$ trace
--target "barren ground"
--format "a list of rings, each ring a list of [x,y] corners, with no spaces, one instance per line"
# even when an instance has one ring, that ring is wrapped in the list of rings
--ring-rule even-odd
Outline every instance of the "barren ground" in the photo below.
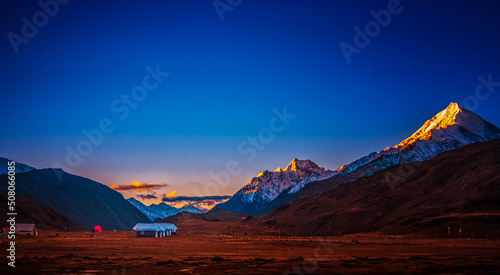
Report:
[[[148,238],[133,238],[133,232],[114,232],[106,231],[93,238],[83,232],[59,232],[42,230],[37,238],[21,238],[16,240],[16,268],[8,268],[6,257],[1,258],[0,274],[153,274],[218,274],[222,273],[237,274],[280,274],[284,272],[325,274],[340,273],[386,273],[390,272],[407,273],[474,273],[491,274],[500,272],[500,242],[496,240],[486,240],[448,239],[428,240],[397,238],[380,238],[373,236],[356,236],[327,238],[296,238],[260,237],[256,236],[235,238],[213,235],[170,236],[162,239]],[[2,238],[2,247],[6,247],[7,239]]]

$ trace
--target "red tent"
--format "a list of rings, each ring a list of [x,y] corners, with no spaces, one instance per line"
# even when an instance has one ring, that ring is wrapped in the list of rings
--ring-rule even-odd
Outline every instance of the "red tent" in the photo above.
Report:
[[[101,226],[99,225],[95,225],[94,230],[93,229],[94,233],[101,233],[102,231]]]

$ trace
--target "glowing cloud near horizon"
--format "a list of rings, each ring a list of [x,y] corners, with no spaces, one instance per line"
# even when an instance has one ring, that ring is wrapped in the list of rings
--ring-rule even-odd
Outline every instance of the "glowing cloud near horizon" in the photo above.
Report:
[[[170,199],[173,198],[174,195],[176,194],[177,190],[174,190],[169,193],[170,194],[165,195],[165,197]]]
[[[168,187],[169,185],[165,183],[158,183],[160,184],[154,183],[143,183],[133,180],[131,184],[114,185],[110,185],[109,187],[114,190],[119,191],[136,191],[138,192],[156,190],[164,187]]]

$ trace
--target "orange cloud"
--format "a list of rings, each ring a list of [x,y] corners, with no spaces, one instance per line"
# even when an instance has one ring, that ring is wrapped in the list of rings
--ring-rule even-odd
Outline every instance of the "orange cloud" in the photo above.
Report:
[[[158,183],[160,184],[154,183],[143,183],[136,181],[132,180],[132,184],[112,185],[108,186],[112,189],[118,191],[124,191],[128,190],[129,191],[136,191],[138,192],[156,190],[165,187],[169,186],[168,184],[164,183]]]
[[[171,198],[175,195],[177,191],[175,190],[173,190],[173,191],[166,195],[164,196],[167,198]]]

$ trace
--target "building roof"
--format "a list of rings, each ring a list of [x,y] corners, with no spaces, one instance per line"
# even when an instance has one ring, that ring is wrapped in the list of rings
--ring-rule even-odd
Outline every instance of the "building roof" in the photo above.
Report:
[[[15,225],[16,231],[31,231],[35,230],[35,224],[17,224]]]
[[[168,223],[137,223],[133,228],[134,231],[161,231],[172,230],[176,230],[177,228],[174,224]]]

